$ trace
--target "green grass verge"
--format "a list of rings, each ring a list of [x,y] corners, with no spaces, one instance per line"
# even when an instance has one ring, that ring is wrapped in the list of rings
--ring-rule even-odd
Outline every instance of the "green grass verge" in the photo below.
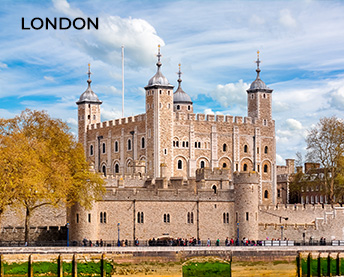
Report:
[[[184,265],[182,269],[183,277],[200,276],[209,276],[230,277],[231,275],[231,265],[228,263],[224,263],[216,262],[214,263],[193,263],[186,265]]]

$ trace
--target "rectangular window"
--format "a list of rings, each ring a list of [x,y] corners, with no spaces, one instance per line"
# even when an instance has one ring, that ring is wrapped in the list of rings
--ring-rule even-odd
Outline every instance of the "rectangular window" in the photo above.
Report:
[[[79,214],[77,212],[76,217],[76,223],[79,223]]]
[[[88,222],[91,223],[91,214],[89,212],[88,217]]]
[[[246,221],[250,220],[249,219],[249,214],[250,213],[246,212]]]

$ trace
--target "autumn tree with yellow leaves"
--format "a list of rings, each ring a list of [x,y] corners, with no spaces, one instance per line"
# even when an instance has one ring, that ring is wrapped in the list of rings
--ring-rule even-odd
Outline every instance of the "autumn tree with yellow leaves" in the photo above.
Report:
[[[10,204],[25,208],[25,241],[29,242],[30,219],[35,210],[40,207],[47,205],[56,207],[62,204],[69,206],[78,203],[84,207],[90,208],[94,200],[100,199],[104,191],[103,180],[99,174],[90,171],[82,145],[77,143],[66,124],[60,120],[51,118],[45,111],[32,111],[27,109],[18,116],[11,119],[0,119],[0,216]]]

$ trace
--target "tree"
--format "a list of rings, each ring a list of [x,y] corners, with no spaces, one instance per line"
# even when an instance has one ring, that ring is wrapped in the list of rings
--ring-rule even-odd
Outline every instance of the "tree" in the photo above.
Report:
[[[60,120],[50,118],[46,112],[26,110],[20,116],[0,122],[0,134],[2,141],[0,155],[0,176],[4,177],[0,184],[3,190],[8,185],[15,193],[9,202],[24,207],[25,211],[25,241],[29,242],[30,219],[34,211],[38,208],[47,205],[57,206],[61,204],[68,206],[78,203],[88,209],[94,200],[100,199],[104,191],[103,179],[97,174],[90,171],[82,146],[76,142],[67,125]]]
[[[319,162],[322,166],[324,171],[323,177],[323,181],[330,204],[334,203],[334,197],[336,192],[343,192],[343,165],[344,143],[344,122],[336,117],[325,118],[320,119],[320,121],[315,127],[310,130],[306,139],[308,152],[307,155],[308,159],[314,161]]]

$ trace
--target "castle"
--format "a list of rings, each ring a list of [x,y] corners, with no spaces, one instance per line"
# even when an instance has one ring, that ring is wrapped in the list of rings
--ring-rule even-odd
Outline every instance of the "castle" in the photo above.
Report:
[[[344,208],[325,204],[305,205],[278,204],[287,200],[288,177],[294,170],[294,160],[287,160],[287,166],[276,166],[275,122],[272,118],[272,90],[261,80],[259,53],[257,60],[256,78],[247,90],[247,117],[235,117],[228,115],[193,114],[193,101],[182,88],[181,72],[179,67],[178,86],[176,90],[162,73],[160,47],[158,53],[157,71],[145,87],[145,103],[146,113],[124,118],[102,122],[100,107],[102,103],[91,87],[90,68],[88,74],[88,87],[76,103],[78,107],[78,130],[79,142],[83,144],[87,158],[94,170],[102,173],[106,183],[106,193],[102,200],[95,202],[91,210],[86,210],[78,205],[46,219],[47,208],[38,211],[32,220],[33,224],[45,225],[63,225],[69,223],[71,240],[81,241],[85,238],[95,241],[100,239],[108,241],[117,240],[120,232],[121,239],[146,240],[163,236],[208,239],[242,238],[259,239],[286,237],[293,240],[306,240],[310,238],[343,239]],[[10,238],[17,226],[23,225],[10,210],[1,222],[3,236]]]

